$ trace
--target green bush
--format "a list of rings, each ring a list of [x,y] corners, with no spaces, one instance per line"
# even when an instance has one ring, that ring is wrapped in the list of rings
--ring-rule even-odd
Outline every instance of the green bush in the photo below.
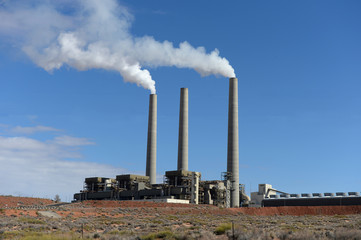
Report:
[[[170,231],[163,231],[161,232],[155,233],[151,233],[147,235],[142,237],[141,239],[146,240],[163,239],[177,239],[174,233]]]
[[[23,240],[76,240],[80,239],[79,237],[75,236],[72,234],[51,234],[33,233],[23,233],[23,236],[20,238],[18,239]]]
[[[226,231],[231,229],[232,228],[232,224],[230,223],[225,223],[227,224],[222,224],[215,229],[214,233],[217,235],[221,235],[226,233]]]

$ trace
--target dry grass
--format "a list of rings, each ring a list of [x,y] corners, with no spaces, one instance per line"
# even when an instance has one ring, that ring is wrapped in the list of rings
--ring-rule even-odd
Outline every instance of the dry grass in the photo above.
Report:
[[[215,229],[214,233],[217,235],[221,235],[227,233],[225,232],[232,229],[232,227],[231,223],[224,223],[222,224]]]

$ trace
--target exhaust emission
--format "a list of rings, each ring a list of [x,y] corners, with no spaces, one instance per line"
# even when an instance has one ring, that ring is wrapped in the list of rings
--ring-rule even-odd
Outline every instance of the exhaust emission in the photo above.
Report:
[[[94,0],[73,0],[69,7],[69,11],[61,11],[64,1],[21,1],[21,5],[16,1],[0,0],[0,35],[12,40],[10,46],[18,46],[36,64],[49,72],[65,67],[70,67],[82,71],[93,69],[101,69],[119,72],[125,82],[131,82],[150,90],[152,94],[156,93],[155,81],[153,80],[149,69],[159,67],[167,67],[188,68],[193,69],[202,76],[215,75],[227,77],[235,77],[234,69],[226,58],[222,57],[217,49],[209,52],[203,47],[195,47],[185,41],[176,46],[170,41],[158,41],[153,37],[146,34],[142,36],[134,36],[131,27],[134,18],[125,6],[120,5],[118,0],[104,0],[100,1]]]

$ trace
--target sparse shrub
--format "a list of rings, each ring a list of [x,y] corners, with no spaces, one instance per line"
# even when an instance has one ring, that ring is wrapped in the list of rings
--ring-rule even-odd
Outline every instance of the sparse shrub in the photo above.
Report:
[[[100,234],[99,233],[95,233],[93,236],[94,239],[96,239],[100,238]]]
[[[82,229],[86,231],[92,231],[93,229],[93,227],[89,225],[84,225],[86,224],[82,225]]]
[[[285,231],[292,232],[298,231],[297,227],[293,225],[284,225],[280,227],[281,229]]]
[[[117,230],[114,230],[110,231],[106,234],[113,235],[131,235],[132,233],[131,231],[123,230],[121,231]]]
[[[54,201],[57,203],[61,202],[61,199],[59,195],[57,193],[54,198]]]
[[[177,220],[180,218],[178,216],[170,215],[165,217],[169,220]]]
[[[124,240],[124,237],[120,236],[113,236],[108,239],[110,240]]]
[[[232,227],[233,226],[229,223],[225,223],[227,224],[222,224],[215,229],[214,233],[217,235],[221,235],[226,233],[226,231],[231,229]]]
[[[246,240],[264,240],[273,239],[272,237],[267,234],[266,234],[262,231],[256,230],[248,232],[240,231],[235,232],[235,235],[233,239],[233,236],[229,236],[229,239]]]
[[[163,224],[163,221],[155,219],[154,218],[151,222],[154,224]]]
[[[33,224],[45,224],[45,222],[41,220],[33,218],[31,218],[23,217],[19,219],[19,222]]]
[[[198,226],[192,226],[188,229],[193,230],[199,230],[201,228]]]
[[[278,237],[280,240],[284,240],[291,239],[292,231],[284,231],[280,233],[279,232]]]
[[[343,229],[335,231],[334,238],[334,239],[341,240],[361,240],[361,231],[359,230],[354,230]]]
[[[18,231],[3,231],[2,235],[1,233],[1,237],[0,239],[13,239],[21,237],[23,234],[22,232]]]
[[[65,234],[67,235],[61,234],[51,234],[33,233],[26,233],[19,239],[24,240],[66,240],[64,239],[75,240],[80,239],[80,238],[73,235]]]
[[[176,235],[172,232],[170,231],[164,231],[156,233],[151,233],[147,235],[142,237],[141,239],[146,240],[164,239],[177,239]]]
[[[344,215],[335,215],[332,217],[340,219],[344,219],[348,217]]]
[[[310,240],[319,239],[317,238],[316,238],[314,234],[308,231],[304,231],[292,232],[288,231],[290,232],[283,232],[285,233],[281,234],[280,239],[284,239],[301,240],[306,240],[304,239]]]

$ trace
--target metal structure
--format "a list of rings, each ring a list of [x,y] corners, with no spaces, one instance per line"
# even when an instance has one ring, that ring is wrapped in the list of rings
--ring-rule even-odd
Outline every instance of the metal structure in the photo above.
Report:
[[[222,175],[222,180],[224,181],[226,192],[225,203],[225,207],[228,208],[231,206],[231,202],[230,197],[231,199],[232,179],[232,174],[229,172],[223,172]]]
[[[92,177],[90,178],[86,178],[85,181],[84,189],[89,192],[107,191],[108,190],[112,188],[116,182],[116,179],[100,177]]]
[[[199,184],[201,176],[200,172],[194,172],[183,170],[178,170],[176,171],[167,171],[165,175],[166,179],[165,185],[167,186],[167,195],[182,199],[188,200],[192,203],[198,204],[199,196]]]

